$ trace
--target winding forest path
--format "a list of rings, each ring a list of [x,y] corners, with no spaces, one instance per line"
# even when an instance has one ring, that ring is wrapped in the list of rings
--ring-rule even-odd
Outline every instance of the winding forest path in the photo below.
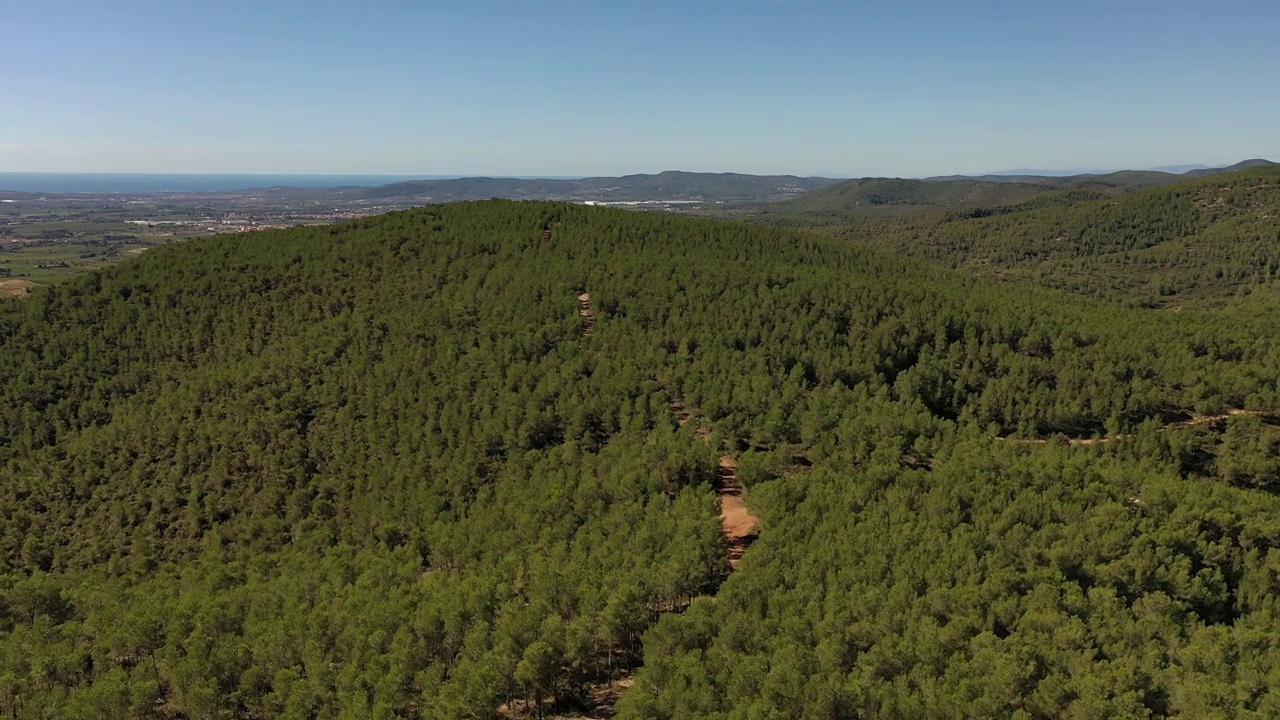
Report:
[[[720,514],[725,540],[726,552],[731,568],[736,570],[744,553],[756,537],[759,521],[745,505],[741,485],[736,476],[737,462],[732,455],[722,454],[717,464],[715,489],[720,502]],[[695,417],[673,392],[668,405],[679,426],[683,427]],[[711,429],[703,422],[699,421],[695,433],[705,442],[711,442]]]
[[[718,462],[717,471],[718,478],[717,493],[720,499],[720,513],[730,567],[736,570],[745,551],[755,539],[759,519],[749,511],[742,498],[742,489],[736,475],[737,464],[735,459],[728,455],[723,455]]]
[[[1181,421],[1166,424],[1158,428],[1156,432],[1163,432],[1171,428],[1184,428],[1220,422],[1237,416],[1262,416],[1270,414],[1264,411],[1240,409],[1236,408],[1220,414],[1197,416]],[[1135,437],[1134,433],[1126,433],[1100,438],[1072,438],[1067,441],[1072,446],[1090,446],[1103,444]],[[1051,438],[1044,437],[1016,439],[1018,444],[1047,444]],[[998,440],[1005,440],[1009,438],[999,437]]]
[[[717,462],[715,490],[720,501],[720,516],[723,528],[725,553],[731,568],[736,571],[744,553],[757,536],[758,518],[751,513],[744,502],[742,488],[736,476],[737,463],[735,457],[724,453]],[[616,703],[623,692],[634,684],[634,675],[632,671],[607,684],[595,687],[590,694],[592,710],[588,714],[574,717],[583,720],[607,720],[614,717]],[[669,409],[681,428],[695,419],[693,414],[674,393],[670,392]],[[711,428],[700,419],[694,433],[705,442],[709,443],[712,437]],[[588,303],[585,292],[579,299],[580,303]],[[556,716],[567,720],[568,716]]]
[[[595,317],[591,305],[591,299],[589,293],[583,292],[577,296],[579,308],[579,315],[582,325],[582,336],[584,337],[592,334],[595,322]]]
[[[721,454],[716,469],[715,491],[719,499],[725,554],[732,570],[736,570],[745,552],[756,537],[759,520],[747,507],[743,498],[743,490],[737,476],[737,461],[731,454]],[[591,688],[589,695],[590,711],[582,715],[552,715],[553,720],[575,718],[582,720],[607,720],[615,716],[615,706],[622,693],[634,683],[633,671]],[[585,337],[593,333],[595,320],[590,294],[585,291],[577,295],[578,311],[582,327],[581,335]],[[667,388],[670,412],[681,428],[696,419],[671,388]],[[521,703],[513,703],[499,708],[498,715],[505,717],[527,717],[531,709]],[[712,438],[711,427],[698,417],[695,435],[708,445]]]

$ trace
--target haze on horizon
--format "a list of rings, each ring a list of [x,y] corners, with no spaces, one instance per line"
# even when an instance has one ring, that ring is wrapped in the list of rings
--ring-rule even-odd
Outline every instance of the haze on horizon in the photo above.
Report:
[[[6,109],[0,116],[0,172],[146,172],[605,176],[673,169],[774,174],[913,177],[1017,168],[1146,168],[1177,164],[1227,165],[1252,156],[1280,159],[1280,94],[1275,91],[1280,45],[1274,42],[1280,7],[1262,1],[1170,2],[1141,9],[1093,0],[1050,7],[1002,1],[975,8],[933,0],[892,4],[806,0],[610,3],[479,0],[470,3],[383,2],[320,9],[297,0],[192,5],[141,0],[104,5],[77,0],[3,4],[7,38],[0,51]]]

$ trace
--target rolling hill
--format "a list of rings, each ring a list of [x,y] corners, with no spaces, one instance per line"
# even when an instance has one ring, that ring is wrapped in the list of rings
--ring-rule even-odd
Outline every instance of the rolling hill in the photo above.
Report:
[[[1031,184],[987,182],[969,179],[941,182],[887,178],[865,178],[851,180],[814,191],[789,201],[776,209],[783,213],[815,213],[848,214],[884,212],[889,213],[927,209],[976,207],[1016,203],[1050,192],[1044,187]]]
[[[1269,717],[1280,708],[1279,574],[1280,444],[1276,315],[1228,310],[1157,314],[1058,291],[999,282],[809,232],[561,203],[490,201],[432,206],[339,224],[233,235],[159,247],[122,264],[0,303],[0,715],[22,718],[486,718],[595,713],[603,697],[622,720],[703,717]],[[1096,244],[1173,231],[1200,233],[1215,213],[1242,217],[1278,176],[1257,168],[1224,194],[1222,180],[1064,207]],[[728,484],[760,523],[734,571],[719,515]],[[971,237],[965,227],[1016,239],[1006,214],[938,222],[938,239]],[[898,243],[931,228],[901,221]]]
[[[1026,280],[1077,292],[1141,302],[1150,306],[1182,306],[1189,302],[1217,302],[1269,286],[1280,276],[1280,246],[1276,220],[1280,217],[1280,165],[1256,165],[1248,169],[1210,175],[1159,188],[1102,199],[1085,196],[1061,196],[1072,202],[1039,202],[900,219],[891,223],[864,223],[842,231],[845,237],[905,255],[935,261],[991,276]]]
[[[1243,161],[1227,167],[1221,168],[1197,169],[1186,172],[1183,176],[1190,177],[1205,177],[1227,172],[1232,172],[1259,167],[1276,167],[1280,164],[1264,159],[1256,158]]]
[[[962,210],[1006,207],[1022,204],[1031,207],[1062,206],[1124,193],[1167,186],[1194,179],[1277,164],[1256,158],[1224,168],[1192,170],[1181,175],[1155,171],[1123,171],[1111,173],[1062,176],[1015,175],[964,176],[960,175],[934,177],[921,180],[897,178],[860,178],[831,184],[780,202],[746,204],[718,209],[713,213],[720,217],[794,226],[832,226],[846,221],[859,222],[862,218],[918,214],[932,210]]]

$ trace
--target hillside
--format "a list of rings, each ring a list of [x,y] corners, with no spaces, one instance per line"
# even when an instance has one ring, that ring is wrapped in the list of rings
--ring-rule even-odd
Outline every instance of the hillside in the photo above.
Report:
[[[616,709],[620,719],[712,717],[1267,717],[1280,708],[1280,639],[1273,633],[1280,589],[1273,548],[1280,547],[1280,398],[1275,313],[1185,312],[1176,320],[1060,292],[993,282],[812,233],[560,203],[491,201],[435,206],[342,224],[226,236],[155,248],[120,265],[0,303],[0,715],[22,718],[471,718],[580,712],[635,672]],[[732,568],[719,517],[728,489],[760,520],[755,540]]]
[[[778,213],[825,213],[838,214],[861,213],[891,213],[909,210],[948,208],[964,208],[1017,203],[1049,192],[1045,188],[1028,184],[986,182],[974,180],[960,180],[944,182],[883,178],[867,178],[847,181],[808,193],[776,208]]]
[[[1228,167],[1220,168],[1196,169],[1189,171],[1183,174],[1188,177],[1205,177],[1226,172],[1233,172],[1260,167],[1276,167],[1280,164],[1265,159],[1257,158],[1242,161]]]
[[[1040,202],[855,225],[838,232],[851,239],[908,256],[931,260],[990,276],[1026,280],[1071,291],[1138,302],[1153,306],[1181,306],[1187,303],[1219,301],[1263,287],[1280,278],[1280,255],[1276,218],[1280,218],[1280,166],[1266,166],[1187,181],[1171,186],[1104,199],[1076,195],[1067,203]]]
[[[910,215],[933,210],[964,210],[982,208],[1002,208],[1022,204],[1030,208],[1070,205],[1082,201],[1178,184],[1193,179],[1235,173],[1245,169],[1276,167],[1276,163],[1254,158],[1223,168],[1199,169],[1180,174],[1156,171],[1121,171],[1112,173],[1059,176],[1026,175],[942,176],[919,180],[896,178],[860,178],[832,184],[780,202],[729,207],[714,212],[718,216],[787,226],[828,226],[848,221],[859,222],[864,218]]]
[[[1152,188],[1176,183],[1193,176],[1150,170],[1126,170],[1109,173],[1094,173],[1062,176],[1028,175],[943,176],[926,179],[930,182],[954,182],[967,180],[984,182],[1035,185],[1052,188],[1065,188],[1091,190],[1114,193]]]

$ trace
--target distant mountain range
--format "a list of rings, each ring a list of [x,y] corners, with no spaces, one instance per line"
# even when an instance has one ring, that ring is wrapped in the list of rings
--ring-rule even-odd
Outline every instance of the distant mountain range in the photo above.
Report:
[[[1261,166],[1269,166],[1277,164],[1264,159],[1250,159],[1223,168],[1207,168],[1200,166],[1172,166],[1168,169],[1188,168],[1181,172],[1168,172],[1160,170],[1129,170],[1107,173],[1089,173],[1063,176],[1027,174],[997,174],[977,176],[956,175],[932,177],[924,180],[933,182],[946,181],[977,180],[987,182],[1016,183],[1106,191],[1123,191],[1149,188],[1172,184],[1188,178],[1201,177],[1223,172],[1229,172]]]
[[[1193,165],[1175,165],[1146,168],[1146,170],[1169,173],[1176,174],[1183,174],[1195,170],[1212,169],[1214,166],[1199,164]]]
[[[374,187],[349,187],[324,189],[279,187],[264,189],[264,193],[279,195],[316,195],[344,201],[436,203],[494,198],[612,202],[671,201],[680,202],[757,202],[786,199],[841,182],[837,179],[786,175],[766,176],[731,173],[701,173],[669,171],[656,174],[639,174],[620,177],[594,177],[578,179],[528,179],[481,177],[409,181]]]
[[[808,212],[831,210],[847,212],[857,208],[977,207],[1020,202],[1053,189],[1071,189],[1111,194],[1168,185],[1181,180],[1276,163],[1254,158],[1222,169],[1171,165],[1173,169],[1192,168],[1180,173],[1151,170],[1068,175],[998,174],[977,176],[951,175],[923,179],[879,178],[840,179],[825,177],[668,171],[655,174],[636,174],[619,177],[555,178],[473,177],[411,180],[375,186],[303,187],[286,185],[198,193],[204,197],[259,202],[264,200],[371,207],[400,207],[495,198],[607,203],[677,203],[742,205],[793,201],[794,210]],[[26,197],[28,193],[0,192],[7,199]]]
[[[958,175],[919,179],[885,178],[860,178],[833,184],[785,201],[736,206],[723,210],[726,216],[746,217],[757,216],[797,220],[799,216],[806,216],[805,224],[824,217],[828,221],[855,216],[898,215],[941,209],[962,211],[1018,205],[1035,199],[1037,206],[1058,205],[1166,186],[1223,173],[1278,165],[1267,160],[1251,159],[1223,168],[1198,168],[1178,174],[1155,171],[1124,171],[1102,174],[1087,174],[1062,177],[1034,175],[993,175],[973,177]]]
[[[313,189],[275,188],[267,192],[321,194],[349,202],[434,203],[495,198],[567,200],[581,202],[632,202],[653,201],[719,203],[754,203],[794,200],[797,209],[817,210],[824,206],[897,206],[970,207],[1019,202],[1052,189],[1074,189],[1113,193],[1163,186],[1189,178],[1271,164],[1270,160],[1252,159],[1224,168],[1193,168],[1181,174],[1157,171],[1132,171],[1064,176],[1028,175],[947,176],[915,180],[888,178],[863,178],[851,180],[788,175],[766,176],[730,173],[669,172],[575,179],[528,179],[483,177],[410,181],[374,187],[337,188],[320,191]]]

